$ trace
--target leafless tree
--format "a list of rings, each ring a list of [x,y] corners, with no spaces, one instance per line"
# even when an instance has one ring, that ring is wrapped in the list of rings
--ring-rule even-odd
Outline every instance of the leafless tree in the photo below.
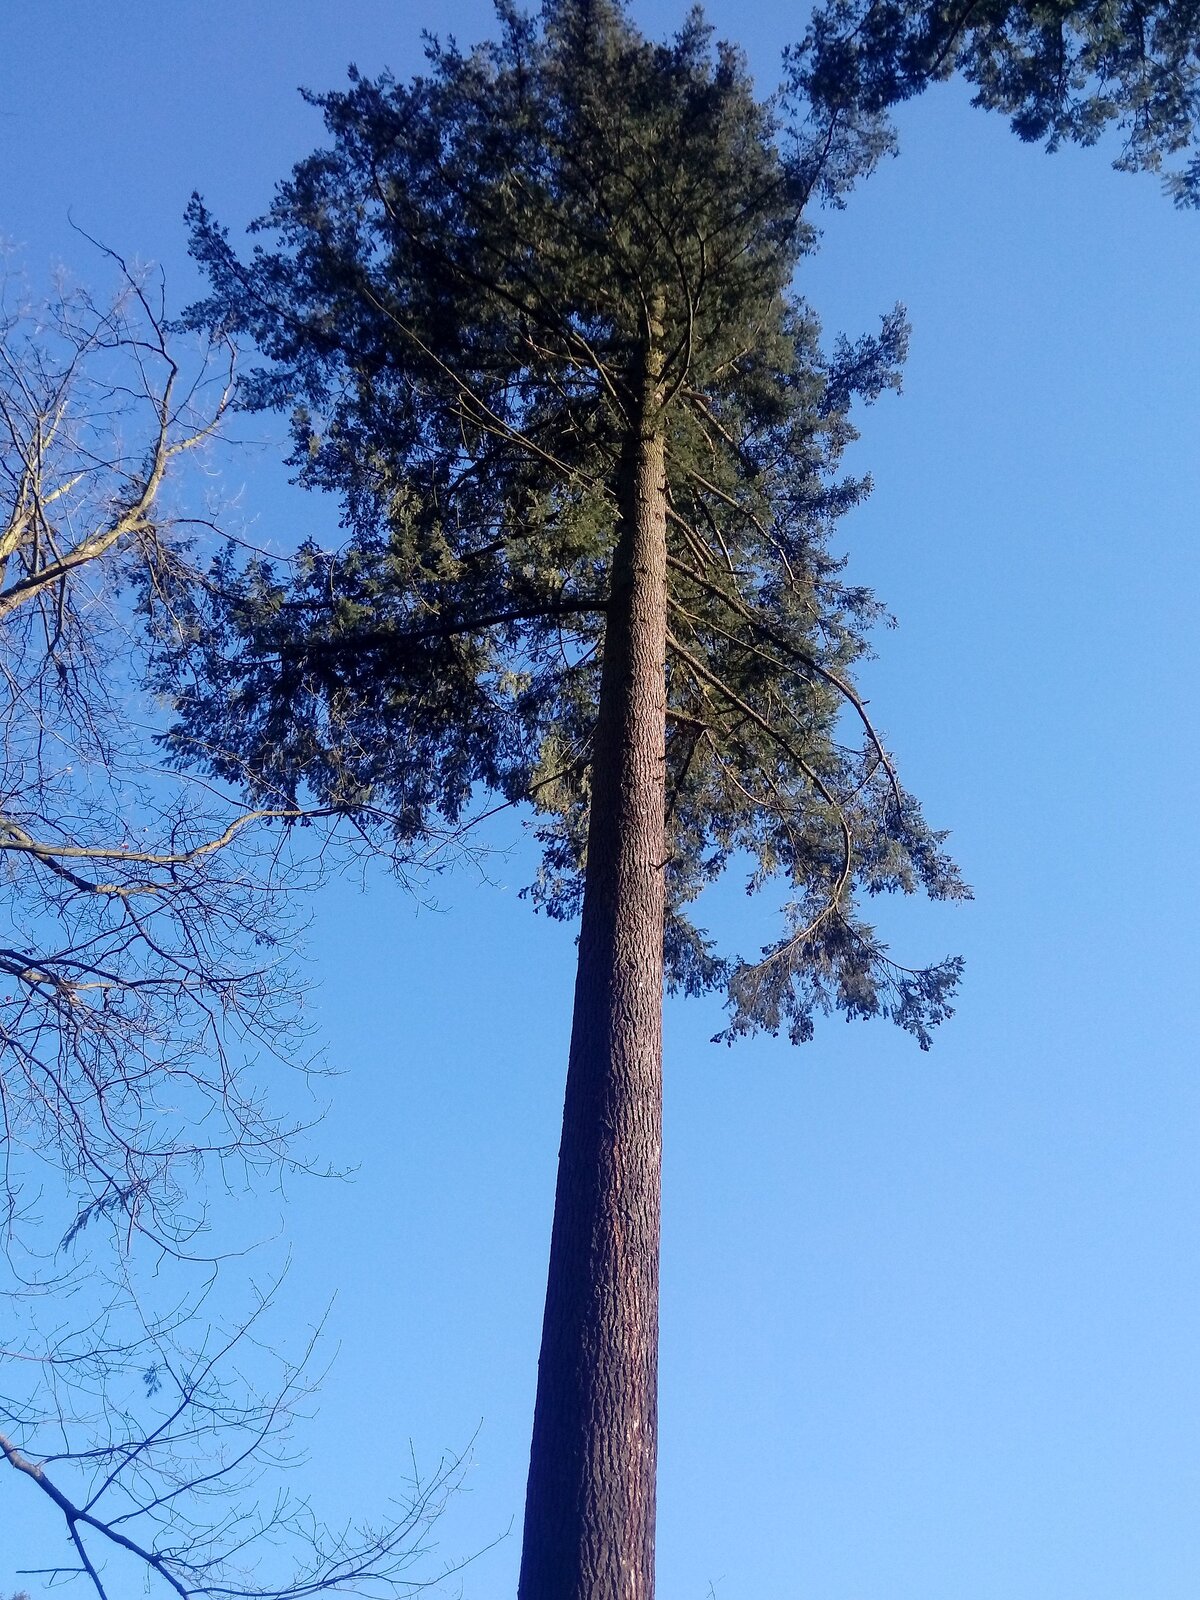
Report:
[[[233,350],[220,341],[181,354],[173,348],[159,282],[109,255],[121,283],[111,302],[65,283],[36,303],[11,276],[0,290],[0,916],[0,1114],[4,1143],[0,1204],[7,1282],[0,1293],[0,1449],[12,1486],[24,1481],[60,1512],[70,1554],[43,1578],[78,1578],[103,1600],[133,1561],[151,1586],[181,1596],[409,1595],[421,1586],[410,1573],[460,1463],[447,1460],[376,1528],[328,1529],[280,1484],[263,1500],[263,1480],[290,1463],[287,1426],[308,1388],[312,1344],[296,1360],[276,1360],[261,1332],[273,1294],[259,1294],[243,1316],[222,1320],[230,1289],[208,1231],[208,1197],[247,1178],[307,1164],[295,1141],[304,1116],[281,1120],[267,1105],[254,1071],[265,1059],[307,1067],[289,962],[297,884],[313,877],[321,848],[296,851],[292,823],[318,820],[285,804],[250,809],[212,783],[171,770],[155,740],[163,711],[143,689],[151,613],[160,629],[199,572],[213,513],[183,515],[180,478],[212,450],[234,400]],[[263,1577],[272,1555],[287,1563],[285,1577]]]
[[[191,523],[171,513],[175,473],[217,435],[232,398],[232,351],[218,346],[203,352],[187,373],[169,347],[161,304],[152,303],[147,284],[126,271],[119,298],[101,306],[83,289],[63,289],[45,305],[3,305],[0,333],[0,880],[9,925],[0,936],[0,1102],[6,1141],[4,1192],[10,1229],[22,1215],[22,1199],[47,1163],[66,1178],[76,1207],[69,1229],[103,1216],[178,1248],[195,1215],[180,1213],[177,1173],[200,1162],[279,1160],[286,1143],[239,1067],[251,1050],[295,1045],[292,989],[281,961],[280,847],[263,848],[264,812],[247,812],[213,790],[171,774],[153,751],[153,709],[139,692],[138,597],[185,573]]]

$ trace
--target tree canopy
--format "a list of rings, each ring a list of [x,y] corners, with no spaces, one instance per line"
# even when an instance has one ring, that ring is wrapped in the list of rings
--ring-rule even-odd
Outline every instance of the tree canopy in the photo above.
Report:
[[[302,795],[414,840],[463,828],[483,795],[533,806],[545,859],[533,895],[554,916],[572,916],[580,904],[600,655],[626,438],[649,327],[660,351],[669,530],[667,977],[676,988],[726,991],[730,1037],[766,1026],[805,1039],[819,1010],[889,1015],[926,1044],[959,976],[955,959],[913,973],[892,962],[855,900],[888,890],[961,895],[960,880],[896,774],[851,679],[881,609],[865,589],[846,583],[830,542],[837,519],[864,497],[868,480],[839,474],[854,403],[898,386],[907,330],[901,311],[884,317],[880,334],[822,349],[816,317],[790,284],[815,236],[803,210],[816,191],[835,198],[884,148],[873,120],[842,119],[802,138],[790,133],[784,104],[756,102],[740,55],[713,43],[698,12],[666,46],[646,43],[615,4],[547,4],[541,25],[502,5],[500,38],[469,53],[431,43],[428,72],[408,85],[353,76],[348,90],[317,96],[331,144],[298,165],[255,230],[271,239],[243,263],[198,199],[193,204],[194,247],[214,286],[192,320],[251,338],[271,362],[250,377],[249,404],[290,411],[299,480],[342,496],[347,539],[338,551],[306,544],[293,565],[223,561],[211,610],[189,623],[208,641],[208,674],[172,677],[168,638],[162,673],[178,700],[181,749],[202,740],[213,770],[291,802]],[[729,867],[745,867],[752,889],[780,888],[785,925],[757,957],[722,955],[687,914],[699,892]]]

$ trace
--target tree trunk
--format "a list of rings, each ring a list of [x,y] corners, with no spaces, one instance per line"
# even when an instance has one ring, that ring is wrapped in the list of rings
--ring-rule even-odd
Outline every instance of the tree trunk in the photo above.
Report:
[[[663,991],[666,554],[664,449],[649,376],[645,421],[632,431],[623,472],[621,522],[613,565],[593,759],[588,849],[573,1020],[527,1496],[519,1600],[653,1600],[654,1568]]]

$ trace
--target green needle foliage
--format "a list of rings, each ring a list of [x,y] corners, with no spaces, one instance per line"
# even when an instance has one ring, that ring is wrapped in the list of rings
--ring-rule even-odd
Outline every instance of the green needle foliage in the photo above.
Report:
[[[1018,136],[1056,149],[1063,141],[1091,145],[1112,127],[1123,139],[1115,165],[1122,170],[1164,172],[1166,189],[1180,206],[1200,206],[1200,156],[1195,154],[1200,117],[1200,0],[919,0],[834,0],[817,8],[804,43],[792,58],[792,69],[827,117],[834,106],[860,114],[879,113],[959,70],[975,89],[974,104],[1007,113]]]
[[[898,386],[907,328],[898,309],[876,335],[822,349],[816,317],[791,284],[815,238],[805,207],[839,197],[888,145],[877,118],[838,115],[798,136],[789,99],[758,103],[738,52],[716,45],[697,11],[668,45],[646,43],[614,0],[549,0],[537,22],[499,3],[499,38],[469,53],[430,41],[427,72],[407,84],[352,75],[346,91],[316,96],[331,142],[296,167],[255,229],[265,241],[243,262],[197,198],[190,209],[195,251],[213,286],[191,319],[252,341],[269,362],[249,378],[247,405],[290,412],[299,481],[341,496],[347,539],[337,551],[306,545],[291,565],[224,557],[214,575],[211,610],[176,612],[163,632],[161,680],[177,697],[182,758],[201,748],[212,772],[280,800],[337,808],[403,846],[464,828],[485,799],[532,806],[545,861],[532,895],[554,917],[577,913],[584,875],[592,745],[616,525],[649,328],[661,359],[657,418],[665,439],[668,552],[666,975],[670,987],[727,994],[729,1039],[762,1028],[808,1039],[817,1012],[889,1016],[927,1046],[930,1028],[948,1014],[960,960],[909,971],[894,962],[861,910],[862,897],[895,890],[955,898],[967,892],[871,725],[852,678],[880,609],[868,591],[847,584],[829,543],[838,518],[862,500],[869,482],[840,473],[854,403]],[[783,926],[756,956],[726,957],[691,920],[688,907],[728,867],[783,903]],[[204,673],[176,671],[171,630],[203,650]]]

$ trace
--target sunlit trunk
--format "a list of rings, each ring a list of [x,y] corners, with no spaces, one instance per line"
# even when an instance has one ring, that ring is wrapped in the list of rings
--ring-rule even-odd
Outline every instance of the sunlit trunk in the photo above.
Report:
[[[654,1565],[662,1060],[666,551],[664,446],[653,403],[628,441],[623,472],[621,518],[613,567],[593,762],[588,852],[571,1041],[525,1519],[519,1600],[652,1600]]]

